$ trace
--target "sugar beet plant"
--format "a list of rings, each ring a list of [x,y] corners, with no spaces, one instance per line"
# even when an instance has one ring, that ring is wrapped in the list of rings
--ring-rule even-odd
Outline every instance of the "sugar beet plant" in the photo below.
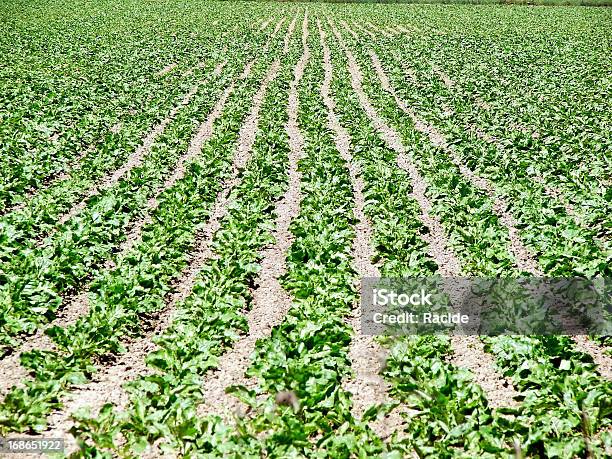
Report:
[[[521,276],[610,277],[612,117],[608,102],[612,75],[609,59],[611,13],[605,9],[370,5],[102,0],[17,1],[0,5],[5,32],[0,40],[0,437],[64,438],[66,457],[467,457],[600,458],[612,456],[612,365],[609,336],[381,336],[364,339],[354,321],[359,312],[359,274],[371,270],[390,277],[469,276],[512,279]],[[592,325],[594,310],[571,307],[577,321]]]

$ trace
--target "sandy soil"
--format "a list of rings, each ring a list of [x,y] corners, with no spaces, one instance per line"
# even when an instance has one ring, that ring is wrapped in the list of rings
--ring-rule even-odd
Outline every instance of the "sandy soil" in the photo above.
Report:
[[[176,63],[170,63],[162,69],[155,74],[158,77],[165,75],[169,73],[177,67],[179,65]]]
[[[225,422],[230,422],[234,414],[244,410],[242,404],[235,398],[225,393],[225,388],[232,385],[241,385],[254,388],[257,382],[246,377],[245,373],[250,363],[250,357],[255,348],[256,341],[269,335],[273,327],[281,323],[292,304],[292,299],[280,284],[279,279],[286,271],[285,258],[294,239],[288,225],[298,216],[301,199],[300,189],[301,175],[298,169],[298,163],[304,152],[304,141],[298,126],[298,86],[310,57],[310,51],[307,45],[308,28],[308,19],[306,14],[302,26],[303,53],[294,70],[294,77],[289,89],[287,133],[289,140],[288,188],[276,205],[275,210],[276,219],[274,233],[275,243],[262,251],[261,269],[252,292],[252,302],[250,311],[246,314],[249,333],[238,340],[229,351],[221,357],[218,368],[210,373],[203,384],[205,388],[204,397],[205,403],[200,406],[198,411],[200,415],[211,414],[221,415]]]
[[[321,91],[328,115],[328,127],[334,136],[335,146],[347,165],[354,193],[354,212],[357,219],[352,250],[353,263],[359,277],[377,277],[381,274],[372,261],[376,252],[372,246],[372,228],[364,212],[365,205],[364,186],[360,169],[352,157],[349,133],[341,124],[335,112],[336,106],[331,94],[331,85],[333,70],[330,51],[326,43],[325,33],[318,22],[321,45],[323,49],[324,80]],[[352,394],[353,405],[352,414],[359,419],[370,406],[393,402],[388,395],[388,383],[380,376],[386,357],[386,352],[371,336],[362,334],[360,303],[358,301],[348,321],[355,333],[349,348],[349,356],[354,376],[343,381],[343,388]],[[404,422],[397,409],[369,424],[375,433],[382,438],[388,438],[396,431],[401,430]]]

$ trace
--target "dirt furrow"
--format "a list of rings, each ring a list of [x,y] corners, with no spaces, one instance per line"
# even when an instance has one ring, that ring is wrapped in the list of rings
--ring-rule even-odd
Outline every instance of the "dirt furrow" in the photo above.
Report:
[[[40,187],[27,189],[22,197],[22,202],[19,203],[13,206],[8,207],[0,212],[0,217],[16,212],[22,211],[37,194],[49,188],[55,184],[67,180],[70,176],[72,171],[78,167],[83,159],[94,151],[95,147],[93,144],[83,150],[68,162],[64,169],[64,170],[53,173],[45,178],[43,183]]]
[[[608,380],[612,380],[612,357],[606,353],[606,349],[602,346],[592,340],[587,336],[580,335],[578,336],[572,336],[572,340],[574,341],[576,349],[581,352],[590,355],[597,366],[597,370],[600,375]]]
[[[456,83],[444,72],[435,64],[431,62],[431,66],[434,73],[444,84],[448,89],[453,89],[456,85]]]
[[[379,270],[372,262],[376,252],[372,246],[372,228],[364,212],[365,205],[364,186],[359,166],[355,162],[350,151],[350,134],[341,124],[335,112],[336,106],[331,94],[331,83],[333,76],[333,68],[330,51],[326,43],[326,36],[318,20],[317,22],[323,54],[324,77],[321,92],[328,115],[327,125],[334,136],[335,146],[347,165],[351,179],[354,195],[354,212],[358,222],[355,226],[355,238],[352,249],[353,263],[360,278],[380,276]],[[354,376],[348,380],[343,381],[343,388],[352,394],[353,407],[352,412],[355,417],[360,419],[369,407],[391,402],[388,395],[388,384],[380,375],[386,354],[383,348],[369,335],[362,334],[360,305],[358,302],[349,322],[355,333],[349,349],[349,356]],[[386,416],[374,421],[369,425],[380,438],[387,438],[396,431],[400,430],[404,423],[398,411],[394,410]]]
[[[179,65],[176,63],[171,63],[166,66],[155,74],[155,76],[159,77],[165,75],[169,73],[177,67]]]
[[[287,33],[285,37],[284,38],[283,53],[286,54],[289,52],[290,41],[293,34],[298,17],[298,15],[296,14],[289,25]]]
[[[359,38],[359,36],[351,29],[346,21],[342,20],[340,22],[345,29],[350,33],[353,38],[353,39],[358,40]]]
[[[402,68],[403,75],[411,81],[411,82],[416,84],[418,81],[418,79],[412,68],[409,67],[406,63],[403,58],[398,51],[393,51],[393,57],[399,61]]]
[[[423,236],[427,240],[432,257],[436,259],[441,270],[446,270],[448,274],[460,272],[460,265],[454,254],[447,249],[448,245],[442,226],[430,213],[432,206],[425,194],[426,183],[409,157],[398,133],[384,122],[362,88],[363,76],[356,60],[352,53],[345,44],[340,34],[333,28],[333,32],[347,56],[353,89],[359,98],[360,103],[377,130],[390,148],[398,153],[398,165],[409,174],[413,188],[412,195],[419,204],[422,212],[421,217],[422,221],[430,230],[429,235]]]
[[[274,18],[270,17],[259,27],[259,32],[261,32],[267,28],[270,23],[273,19]]]
[[[207,61],[200,61],[195,67],[191,68],[184,73],[182,76],[187,77],[193,74],[196,68],[201,69],[205,67]],[[227,63],[227,59],[226,59],[214,68],[213,72],[213,76],[217,77],[220,76],[222,70]],[[226,46],[222,49],[221,54],[223,55],[227,53],[227,48]]]
[[[576,224],[583,225],[579,216],[574,207],[572,203],[569,202],[561,191],[547,184],[543,178],[538,176],[532,176],[531,179],[540,185],[544,188],[544,193],[549,197],[555,200],[561,204],[567,215],[571,216]]]
[[[576,224],[582,225],[576,210],[573,205],[569,202],[561,191],[549,185],[539,176],[532,176],[529,178],[542,186],[546,195],[562,205],[567,215],[573,217]],[[495,146],[498,150],[503,151],[504,147],[500,139],[487,133],[477,126],[471,125],[468,130],[481,140]]]
[[[272,36],[275,36],[280,30],[286,19],[285,17],[282,17],[278,22],[275,27],[273,31]]]
[[[576,224],[582,225],[579,216],[571,203],[566,198],[561,191],[549,185],[539,176],[529,177],[544,188],[544,193],[549,197],[555,200],[562,205],[567,214],[573,217]],[[462,95],[473,98],[476,102],[476,106],[484,110],[491,108],[477,96],[466,94],[455,81],[442,71],[434,64],[432,64],[432,69],[438,78],[444,83],[447,88],[460,92]],[[479,127],[474,125],[468,125],[467,129],[480,139],[494,146],[500,150],[504,149],[501,140],[489,134]],[[416,81],[416,77],[403,61],[402,66],[406,75],[410,77],[412,81]],[[396,59],[401,60],[398,53],[395,54]],[[372,60],[376,60],[375,56]]]
[[[36,350],[50,351],[56,348],[50,337],[45,334],[46,330],[54,326],[66,327],[74,323],[80,316],[88,311],[89,307],[87,292],[82,292],[71,299],[67,306],[60,311],[57,318],[45,327],[39,327],[36,332],[21,343],[20,348],[0,361],[0,392],[0,398],[4,398],[13,386],[22,387],[25,382],[28,378],[29,370],[20,364],[20,354]]]
[[[420,220],[429,230],[428,234],[421,237],[428,243],[427,252],[438,265],[439,274],[443,276],[458,276],[461,272],[461,265],[455,254],[449,248],[450,246],[441,223],[431,213],[432,206],[426,195],[427,184],[412,161],[398,133],[384,122],[362,88],[363,75],[355,58],[344,42],[342,37],[333,26],[333,32],[346,55],[353,89],[357,95],[362,107],[388,146],[398,153],[397,165],[407,172],[410,178],[413,189],[411,195],[419,204],[421,211]],[[497,373],[492,356],[484,351],[482,342],[476,337],[459,335],[453,335],[450,340],[454,351],[451,361],[454,365],[469,369],[474,376],[475,382],[483,387],[491,406],[510,406],[515,404],[514,398],[517,394],[509,383]]]
[[[488,353],[484,351],[484,345],[478,336],[452,335],[451,342],[453,353],[450,362],[456,366],[469,369],[474,376],[474,380],[483,388],[492,407],[514,406],[518,405],[515,399],[518,394],[513,388],[511,382],[501,376],[497,372],[493,357]],[[370,55],[377,74],[384,89],[393,95],[400,108],[410,115],[418,129],[422,132],[430,132],[416,116],[412,117],[412,112],[398,96],[392,87],[376,54],[370,50]],[[451,261],[449,257],[450,251],[446,250],[446,263],[450,262],[447,267],[441,270],[444,276],[457,276],[461,275],[460,262],[453,256]],[[437,234],[444,229],[436,222],[436,228],[430,233],[430,237],[438,238]],[[533,269],[528,263],[533,261],[527,257],[527,262],[522,266]],[[440,262],[444,262],[444,257],[439,261],[435,256],[434,258],[440,267]],[[425,188],[419,191],[414,190],[418,194],[424,193]],[[402,161],[407,157],[403,154],[398,161]],[[408,163],[405,166],[412,178]],[[436,139],[436,144],[440,146],[440,140]],[[443,247],[439,246],[435,250],[443,250]],[[443,246],[448,247],[446,240]],[[429,238],[423,238],[429,243]],[[422,220],[428,225],[427,220]],[[424,185],[418,183],[419,187]],[[423,206],[420,200],[419,205]]]
[[[238,340],[229,351],[221,357],[218,368],[207,377],[203,384],[205,389],[204,396],[205,403],[199,406],[199,415],[212,414],[220,415],[226,422],[231,420],[233,414],[241,410],[240,402],[225,392],[225,388],[231,385],[243,385],[252,388],[256,382],[244,376],[257,340],[269,336],[273,327],[281,323],[292,304],[292,299],[278,281],[286,272],[286,257],[294,238],[289,229],[290,223],[298,216],[301,199],[300,190],[301,174],[298,169],[298,163],[304,152],[304,140],[298,127],[298,87],[310,57],[310,51],[307,43],[308,35],[308,18],[306,13],[302,25],[303,53],[294,70],[294,77],[290,85],[288,101],[288,121],[285,128],[289,139],[288,189],[275,206],[276,217],[274,234],[275,244],[262,251],[261,269],[256,282],[257,286],[252,293],[252,303],[250,311],[246,314],[249,333]]]
[[[408,34],[419,33],[421,33],[422,32],[418,29],[414,27],[410,26],[412,30],[406,28],[406,27],[399,25],[398,24],[397,28],[400,32]]]
[[[493,186],[486,180],[478,176],[464,165],[456,155],[452,147],[448,145],[442,135],[431,126],[426,125],[399,97],[393,88],[376,54],[370,49],[370,56],[374,67],[384,89],[393,95],[399,107],[410,116],[418,130],[428,135],[432,143],[443,148],[449,153],[454,164],[459,168],[461,173],[474,185],[484,191],[493,200],[493,209],[508,230],[510,242],[510,249],[516,260],[518,268],[534,276],[543,276],[534,258],[523,244],[516,226],[516,222],[507,210],[509,206],[504,200],[496,196]],[[612,377],[612,359],[603,351],[602,347],[585,336],[573,336],[573,340],[577,349],[592,356],[601,375],[609,379]],[[452,343],[462,348],[470,347],[478,350],[482,349],[482,343],[474,336],[461,337],[463,342]],[[557,318],[569,327],[579,328],[579,323],[561,310]],[[488,370],[484,371],[478,366],[480,359],[476,359],[467,367],[480,374],[476,378],[485,377]],[[507,389],[496,387],[492,393],[501,391],[507,393]],[[489,354],[483,352],[482,358],[489,358]],[[469,362],[465,359],[464,366]],[[572,209],[567,209],[569,214]]]
[[[516,221],[509,211],[509,205],[501,197],[497,196],[493,185],[487,180],[482,178],[465,166],[452,147],[448,145],[443,135],[432,126],[422,121],[404,101],[400,99],[391,84],[374,50],[368,50],[376,72],[381,82],[383,89],[391,94],[400,108],[411,117],[417,130],[427,135],[431,142],[449,154],[451,160],[459,169],[463,176],[467,178],[473,186],[483,191],[491,198],[494,211],[508,231],[510,241],[509,248],[515,258],[517,265],[520,270],[537,276],[542,274],[537,262],[521,240]]]
[[[531,179],[542,186],[546,195],[560,203],[568,215],[572,216],[577,224],[582,225],[574,207],[565,197],[562,192],[549,185],[540,177],[532,175]],[[463,95],[474,99],[476,105],[484,111],[491,109],[488,105],[478,97],[467,93],[450,77],[445,73],[436,65],[432,63],[431,66],[433,71],[436,75],[445,85],[449,89],[457,91]],[[487,133],[477,126],[470,125],[466,128],[480,139],[494,146],[500,150],[504,149],[501,140]],[[514,125],[515,130],[521,130],[524,134],[531,135],[533,131],[530,131],[526,128],[519,129]],[[409,74],[409,70],[406,65],[402,63],[405,73]],[[538,137],[537,132],[534,136]]]
[[[199,273],[209,259],[214,256],[211,247],[212,240],[228,210],[230,191],[240,183],[240,173],[249,158],[255,138],[253,133],[257,128],[260,109],[269,84],[276,78],[280,67],[278,59],[272,64],[253,99],[253,105],[249,114],[240,130],[238,144],[233,161],[231,177],[224,183],[223,189],[218,195],[211,216],[202,230],[197,234],[195,247],[191,254],[189,263],[173,287],[174,293],[168,295],[165,309],[160,313],[153,330],[137,341],[127,344],[127,350],[117,361],[106,367],[98,374],[93,382],[79,388],[70,395],[63,410],[51,416],[47,436],[63,436],[68,439],[68,432],[73,423],[69,416],[81,407],[88,406],[95,413],[106,403],[111,401],[121,409],[125,407],[129,398],[121,386],[139,376],[148,374],[150,370],[145,363],[145,356],[157,348],[151,339],[167,329],[171,322],[177,305],[186,299],[194,287]],[[200,151],[204,143],[212,134],[212,113],[193,139],[189,148],[190,152]],[[217,118],[223,110],[218,110]]]
[[[368,35],[370,39],[375,40],[377,39],[376,34],[369,30],[362,24],[359,23],[355,21],[352,21],[352,25],[360,31]],[[344,27],[348,30],[349,28],[348,24]]]
[[[226,101],[233,91],[234,83],[231,83],[224,91],[220,99],[218,100],[206,121],[200,127],[198,132],[192,141],[186,154],[180,157],[176,164],[173,176],[171,176],[148,202],[143,212],[144,216],[133,223],[130,228],[126,236],[126,240],[121,244],[119,251],[118,261],[122,259],[122,255],[127,254],[132,247],[140,238],[144,227],[152,222],[151,214],[157,207],[159,203],[157,199],[162,192],[175,184],[178,179],[176,177],[183,177],[186,164],[198,155],[204,142],[211,136],[214,123],[221,114]],[[228,61],[223,61],[214,71],[215,75],[220,74],[222,68]],[[108,269],[114,268],[115,264],[114,260],[109,260],[105,266]],[[240,76],[240,80],[246,78],[250,72],[250,66],[247,65],[249,72]]]
[[[366,21],[365,24],[373,30],[383,35],[384,37],[388,38],[392,38],[392,34],[388,32],[386,28],[380,28],[369,21]]]
[[[278,33],[285,18],[283,17],[277,24],[273,31],[268,38],[261,52],[262,56],[263,55],[268,52],[270,46],[274,38]],[[252,60],[251,64],[254,62]],[[249,66],[249,70],[250,72],[250,68]],[[247,69],[245,69],[246,73]]]

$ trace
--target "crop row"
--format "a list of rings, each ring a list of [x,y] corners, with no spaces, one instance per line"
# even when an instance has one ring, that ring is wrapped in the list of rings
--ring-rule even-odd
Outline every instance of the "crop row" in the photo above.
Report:
[[[68,448],[77,457],[131,457],[177,455],[187,457],[608,457],[610,445],[612,383],[584,348],[604,352],[589,337],[545,336],[449,337],[443,335],[358,337],[359,279],[364,263],[386,277],[452,275],[511,278],[526,275],[603,277],[610,274],[606,184],[607,122],[601,92],[586,82],[596,70],[605,73],[599,44],[587,53],[592,70],[575,76],[575,55],[586,43],[575,34],[587,24],[580,18],[565,34],[551,25],[574,14],[493,9],[487,14],[462,9],[416,8],[281,4],[227,5],[151,3],[138,10],[136,1],[101,0],[86,23],[76,8],[67,8],[65,24],[53,17],[30,43],[17,43],[18,64],[9,71],[44,79],[65,63],[66,75],[57,75],[58,98],[47,101],[64,112],[17,113],[11,123],[56,120],[52,130],[31,135],[29,150],[12,169],[10,158],[0,163],[16,179],[0,195],[0,339],[3,370],[18,358],[24,378],[0,403],[0,435],[69,433]],[[372,397],[362,367],[379,359],[383,367],[374,378],[383,397]],[[87,32],[88,45],[64,43],[57,33],[68,25]],[[47,91],[21,82],[16,104],[25,104]],[[91,94],[73,79],[81,65],[90,70]],[[138,158],[138,144],[156,120],[158,132]],[[144,22],[134,28],[146,32],[138,41],[118,13]],[[5,55],[21,30],[0,39],[0,56]],[[55,47],[47,66],[41,58],[46,34]],[[106,115],[79,122],[88,105]],[[521,78],[540,79],[520,98]],[[533,32],[544,29],[554,37],[552,49]],[[521,25],[535,14],[544,24],[522,31]],[[99,145],[83,158],[72,158],[86,143]],[[16,14],[10,23],[21,28],[33,26]],[[592,124],[588,130],[573,130],[577,118]],[[122,51],[112,49],[121,37],[132,41]],[[19,139],[10,140],[11,156],[19,155]],[[129,73],[116,60],[124,56],[133,67]],[[571,90],[585,90],[584,98],[568,99]],[[334,113],[346,134],[339,134],[331,121]],[[121,129],[105,137],[105,132],[121,120]],[[492,42],[491,57],[477,47]],[[555,65],[572,64],[555,76]],[[461,18],[474,27],[464,34]],[[114,4],[114,14],[96,15]],[[19,207],[32,192],[33,203]],[[541,323],[556,326],[548,314]],[[3,139],[12,129],[0,127]],[[371,250],[359,251],[365,240]]]
[[[256,388],[230,387],[230,391],[244,402],[249,409],[243,418],[236,420],[235,430],[229,437],[240,453],[258,456],[263,454],[276,457],[321,455],[329,457],[366,456],[381,452],[383,447],[372,431],[351,415],[351,394],[342,388],[342,383],[351,373],[348,351],[352,332],[346,320],[357,300],[357,293],[354,288],[355,274],[351,258],[351,245],[355,235],[352,187],[346,164],[334,146],[333,138],[326,125],[327,114],[320,92],[323,75],[321,49],[318,36],[311,25],[308,44],[311,55],[299,92],[299,126],[305,141],[304,156],[299,165],[302,176],[302,198],[299,214],[289,227],[295,238],[287,256],[287,273],[281,280],[282,286],[293,299],[292,306],[280,324],[272,328],[270,335],[257,341],[246,376],[256,381]]]
[[[572,216],[559,212],[559,205],[549,198],[539,184],[527,176],[518,176],[517,171],[532,164],[541,164],[537,157],[533,157],[517,148],[513,150],[508,146],[502,151],[504,155],[514,154],[504,157],[496,147],[480,139],[454,123],[454,118],[446,119],[439,113],[440,85],[436,88],[426,85],[419,87],[403,76],[400,63],[392,57],[387,46],[380,46],[378,54],[395,73],[390,76],[396,84],[400,95],[410,106],[414,106],[422,118],[432,123],[446,137],[446,141],[466,165],[485,178],[490,180],[497,188],[497,192],[507,202],[512,204],[512,213],[521,227],[521,236],[526,246],[536,254],[542,271],[555,276],[582,275],[608,275],[609,254],[603,241],[597,239],[597,226],[580,226]],[[602,208],[598,213],[600,219]]]
[[[299,218],[291,226],[296,238],[288,258],[289,271],[282,282],[296,301],[283,323],[273,329],[270,337],[259,341],[247,376],[258,380],[257,390],[235,387],[228,390],[251,407],[245,418],[236,420],[236,431],[226,431],[217,420],[209,418],[189,434],[206,431],[206,439],[193,447],[209,453],[311,454],[324,451],[328,454],[371,454],[387,448],[405,453],[415,450],[422,456],[442,454],[453,446],[471,454],[496,456],[518,447],[528,453],[542,453],[548,456],[600,451],[592,435],[610,422],[605,403],[610,387],[599,378],[587,357],[573,350],[570,338],[499,338],[488,340],[488,347],[520,393],[519,408],[491,409],[484,393],[467,371],[446,363],[453,350],[446,337],[405,338],[385,343],[391,346],[385,375],[392,384],[391,394],[418,415],[409,416],[403,429],[385,446],[372,439],[372,432],[349,413],[351,395],[342,390],[340,382],[351,372],[347,362],[350,331],[344,321],[355,299],[349,286],[354,272],[350,266],[351,214],[341,210],[351,195],[349,176],[338,172],[344,168],[328,134],[323,136],[324,107],[318,93],[322,72],[312,68],[321,57],[315,41],[311,39],[314,63],[310,65],[300,92],[300,122],[306,138],[306,156],[302,162],[304,197]],[[429,182],[438,185],[427,193],[454,246],[472,274],[513,275],[518,273],[508,252],[506,231],[492,213],[490,198],[472,186],[443,152],[431,145],[399,108],[381,91],[367,53],[357,54],[365,72],[364,88],[390,124],[397,128]],[[431,275],[439,269],[427,255],[417,203],[410,199],[407,178],[398,167],[396,153],[386,147],[360,108],[351,99],[348,73],[340,69],[341,79],[334,83],[339,111],[351,133],[354,155],[363,171],[366,195],[370,203],[366,210],[373,224],[374,237],[383,272],[389,275]],[[477,221],[464,210],[467,203],[484,217],[484,235],[458,232],[457,222]],[[277,407],[279,393],[294,393],[299,406]],[[343,62],[342,49],[333,43],[333,62]],[[463,189],[459,207],[451,186]],[[380,409],[368,411],[362,422],[374,417]],[[183,437],[172,446],[192,444]],[[385,172],[396,180],[379,180]],[[369,450],[359,449],[367,437]],[[164,432],[164,436],[176,439],[176,433]],[[528,361],[532,372],[526,373],[524,363]],[[291,438],[291,443],[279,442],[278,438]],[[320,290],[316,285],[337,286]],[[551,386],[543,382],[547,380],[559,381]],[[397,216],[406,215],[398,225]],[[317,437],[315,444],[305,440]],[[336,236],[327,242],[328,233]]]
[[[397,433],[396,444],[405,455],[414,449],[420,456],[439,455],[448,450],[449,446],[460,447],[475,454],[483,454],[485,450],[503,451],[498,428],[493,428],[491,410],[481,389],[471,382],[467,371],[461,371],[444,361],[451,351],[448,338],[431,336],[400,339],[384,343],[390,347],[384,375],[391,383],[391,394],[416,414],[405,421],[402,432]],[[406,200],[411,187],[407,176],[401,177],[401,171],[397,165],[397,153],[385,145],[361,107],[351,96],[351,84],[348,71],[339,64],[334,87],[338,97],[340,114],[351,132],[355,148],[363,162],[367,157],[365,152],[379,151],[378,164],[363,164],[367,196],[374,202],[366,209],[372,222],[376,249],[382,275],[399,277],[408,276],[422,277],[433,275],[439,268],[427,253],[427,245],[421,236],[426,230],[419,218],[420,208],[414,199]],[[402,188],[380,191],[380,182],[386,186],[402,184]],[[344,50],[336,48],[334,61],[342,62]],[[373,201],[372,196],[386,196],[386,203]],[[474,432],[473,438],[466,439],[464,434],[469,431]],[[397,206],[387,213],[383,211],[390,205]],[[487,430],[481,431],[481,426],[490,424]],[[380,171],[388,171],[384,176]]]
[[[453,37],[443,43],[435,37],[419,34],[389,38],[375,34],[378,42],[390,44],[388,48],[400,60],[393,65],[407,70],[405,77],[428,95],[410,101],[416,106],[426,105],[426,112],[434,112],[439,124],[455,124],[453,135],[458,142],[468,135],[494,140],[498,153],[498,163],[512,166],[510,177],[543,183],[549,196],[561,195],[579,216],[582,224],[594,229],[601,236],[610,232],[604,225],[609,207],[605,194],[608,180],[605,151],[609,142],[604,96],[600,87],[589,83],[601,73],[601,50],[596,47],[583,52],[582,43],[576,41],[572,43],[591,64],[585,72],[576,72],[573,58],[578,50],[559,49],[558,44],[548,40],[526,48],[524,42],[506,44],[506,37],[469,36],[458,39]],[[579,100],[569,95],[578,93],[582,95]],[[484,47],[491,52],[482,53]],[[578,129],[576,119],[581,119]],[[589,162],[586,171],[583,165]]]
[[[257,250],[266,241],[253,237],[250,231],[229,232],[230,222],[246,219],[242,205],[252,207],[258,194],[264,192],[266,183],[256,186],[250,181],[245,182],[235,209],[217,237],[221,243],[214,250],[219,255],[203,273],[202,285],[194,290],[193,303],[186,301],[187,312],[206,311],[219,319],[203,318],[202,324],[193,321],[194,314],[188,314],[175,323],[182,333],[195,326],[200,333],[187,333],[184,340],[179,338],[178,328],[171,328],[168,337],[160,340],[162,350],[152,355],[148,360],[174,384],[194,378],[194,391],[181,391],[182,396],[173,401],[161,396],[160,376],[147,378],[137,384],[133,400],[138,402],[125,418],[108,410],[103,414],[125,435],[130,435],[134,424],[143,422],[142,399],[156,400],[144,410],[150,419],[157,419],[159,411],[167,413],[168,429],[174,427],[179,415],[183,421],[181,431],[155,430],[143,434],[142,445],[153,443],[161,435],[170,440],[167,446],[177,448],[184,454],[195,448],[201,453],[220,454],[310,454],[316,450],[334,454],[346,455],[361,450],[362,454],[380,451],[380,443],[369,441],[374,438],[351,418],[349,395],[341,389],[341,382],[349,370],[347,355],[350,331],[343,319],[356,299],[349,252],[352,238],[351,190],[349,177],[325,127],[325,109],[318,93],[322,74],[320,50],[316,50],[317,36],[309,38],[309,46],[313,48],[312,57],[299,88],[300,103],[298,120],[305,139],[304,156],[298,165],[303,177],[301,185],[304,198],[301,202],[299,215],[290,227],[295,238],[287,257],[288,272],[280,281],[295,302],[280,325],[273,327],[270,336],[258,341],[247,376],[258,381],[255,391],[240,386],[228,390],[248,405],[246,417],[237,420],[236,430],[230,431],[220,425],[220,419],[209,417],[195,421],[189,415],[198,403],[212,403],[202,398],[199,381],[216,362],[214,357],[235,339],[235,335],[245,324],[241,312],[248,308],[247,283],[256,274],[254,269],[243,271],[239,266],[257,261]],[[279,98],[286,103],[278,107],[279,95],[285,93],[277,86],[267,102],[277,122],[262,127],[272,139],[276,139],[286,115],[287,102],[284,95]],[[88,419],[86,429],[94,443],[111,448],[117,447],[104,440],[110,425]],[[279,393],[295,393],[295,403],[277,407],[276,400]],[[253,167],[269,167],[271,159],[264,150],[254,160]],[[160,354],[166,361],[176,359],[184,363],[171,368],[158,366]],[[305,440],[317,434],[324,434],[315,445]],[[293,441],[285,446],[277,438],[288,435]],[[272,428],[275,434],[262,440],[260,435]],[[222,290],[216,286],[230,283],[235,287]],[[269,194],[262,204],[272,205]],[[189,363],[193,361],[206,363],[202,367]],[[219,274],[214,266],[226,266]],[[184,353],[184,349],[193,349],[192,353]],[[346,433],[339,436],[337,428]],[[246,227],[257,229],[257,224]]]

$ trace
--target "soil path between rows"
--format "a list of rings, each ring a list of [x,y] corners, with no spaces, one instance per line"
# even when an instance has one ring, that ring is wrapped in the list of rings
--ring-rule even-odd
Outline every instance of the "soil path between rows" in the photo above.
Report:
[[[36,349],[43,350],[52,350],[54,346],[50,338],[45,334],[46,330],[54,326],[66,327],[74,323],[81,316],[87,313],[89,309],[89,284],[84,289],[73,295],[67,295],[63,297],[63,304],[58,313],[58,317],[49,324],[39,328],[35,334],[25,339],[17,351],[0,361],[0,374],[9,375],[0,381],[0,395],[5,395],[12,386],[25,382],[29,371],[19,364],[21,353]],[[119,260],[123,257],[140,237],[143,227],[151,221],[150,215],[159,205],[157,198],[163,192],[176,184],[185,174],[187,164],[199,154],[203,141],[210,136],[214,122],[221,114],[222,109],[234,87],[232,83],[220,97],[207,119],[200,128],[186,153],[179,158],[172,174],[156,192],[156,196],[148,201],[145,210],[145,217],[135,221],[126,236],[126,240],[120,248]],[[122,172],[118,171],[114,174],[118,182]],[[105,267],[110,270],[113,266],[112,262],[107,262]],[[214,71],[220,73],[223,62]],[[123,169],[125,174],[128,169],[126,164]],[[149,149],[155,139],[151,139]]]
[[[333,67],[330,50],[326,42],[326,34],[317,20],[323,56],[324,78],[321,88],[321,92],[328,115],[327,126],[333,134],[336,148],[347,165],[354,194],[354,212],[358,222],[355,226],[355,238],[353,242],[352,253],[353,264],[360,278],[381,276],[379,271],[372,261],[376,253],[372,246],[372,227],[364,212],[365,206],[364,185],[360,169],[351,154],[351,141],[350,134],[341,124],[335,111],[336,105],[331,94],[331,84],[333,76]],[[352,415],[359,420],[370,406],[393,403],[388,394],[389,384],[380,376],[387,353],[371,336],[362,333],[361,312],[360,303],[357,303],[349,319],[349,324],[354,332],[349,349],[349,357],[354,375],[343,381],[343,388],[352,394]],[[389,414],[369,423],[374,432],[383,439],[391,436],[395,431],[399,431],[405,423],[397,410],[393,410]]]
[[[0,361],[0,374],[8,375],[0,381],[0,396],[4,396],[13,385],[21,385],[28,378],[28,370],[20,365],[20,354],[34,349],[51,350],[55,347],[51,340],[45,333],[46,329],[53,326],[65,327],[73,323],[90,309],[88,296],[89,284],[74,294],[64,296],[62,305],[57,318],[45,327],[40,327],[35,334],[24,340],[19,349]],[[161,193],[173,186],[184,176],[187,164],[193,160],[200,152],[203,144],[211,135],[214,123],[221,114],[226,101],[234,89],[234,83],[231,83],[224,91],[209,115],[192,140],[186,153],[179,158],[170,176],[147,203],[142,217],[131,224],[126,239],[119,249],[117,260],[121,260],[139,239],[145,226],[151,222],[151,214],[159,205],[158,198]],[[114,185],[130,170],[140,165],[144,157],[150,150],[156,139],[183,106],[187,105],[197,90],[195,86],[179,106],[175,107],[167,118],[150,132],[134,155],[123,167],[119,169],[99,187],[89,191],[95,194]],[[252,59],[247,64],[238,78],[244,81],[249,75],[256,59]],[[213,71],[213,76],[219,77],[227,61],[223,60]],[[266,51],[281,27],[277,27],[268,38],[264,46]],[[111,259],[103,266],[107,269],[112,269],[115,265]],[[85,207],[86,199],[77,206]],[[76,215],[78,210],[74,208],[72,212]]]
[[[304,140],[298,125],[298,87],[310,57],[310,51],[308,45],[308,17],[306,13],[303,20],[302,30],[303,53],[294,69],[294,78],[290,84],[288,100],[288,120],[285,129],[288,136],[290,149],[288,157],[288,187],[283,196],[277,203],[274,211],[276,218],[273,235],[276,243],[262,251],[261,269],[255,282],[257,286],[252,293],[252,302],[250,311],[246,314],[248,326],[248,334],[240,338],[227,353],[220,358],[218,368],[210,373],[203,383],[205,402],[198,409],[198,415],[219,414],[226,423],[230,422],[233,416],[240,413],[244,408],[238,400],[224,392],[226,387],[236,385],[254,388],[256,381],[246,377],[245,373],[250,363],[250,357],[255,348],[257,340],[269,336],[273,327],[281,323],[292,305],[292,299],[282,286],[279,280],[287,271],[286,258],[294,238],[289,229],[290,224],[299,214],[301,198],[301,174],[298,169],[298,164],[304,153]]]

